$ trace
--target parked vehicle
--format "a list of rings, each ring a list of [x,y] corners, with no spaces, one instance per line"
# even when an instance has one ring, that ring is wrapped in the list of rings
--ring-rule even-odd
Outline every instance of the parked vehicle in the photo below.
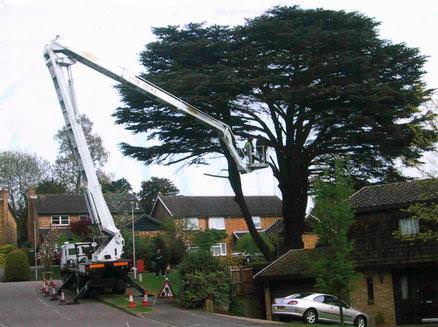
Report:
[[[315,293],[297,293],[281,298],[276,298],[272,307],[272,311],[273,315],[282,315],[299,317],[309,324],[313,324],[319,321],[332,322],[339,323],[341,320],[340,307],[342,307],[344,322],[358,327],[366,327],[368,322],[368,317],[365,313],[353,308],[343,301],[340,300],[335,296],[327,294]]]

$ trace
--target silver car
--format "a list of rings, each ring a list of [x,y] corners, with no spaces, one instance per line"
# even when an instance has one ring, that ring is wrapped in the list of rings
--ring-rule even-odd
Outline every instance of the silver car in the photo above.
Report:
[[[344,319],[344,323],[353,325],[357,327],[367,327],[368,316],[364,313],[353,308],[333,295],[317,293],[297,293],[281,298],[276,298],[274,304],[272,304],[272,311],[273,315],[285,315],[303,318],[308,324],[313,324],[319,321],[334,322],[340,323],[340,306],[342,306]]]

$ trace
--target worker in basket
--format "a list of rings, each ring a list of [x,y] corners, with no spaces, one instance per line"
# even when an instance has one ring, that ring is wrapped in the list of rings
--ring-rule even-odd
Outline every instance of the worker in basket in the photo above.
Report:
[[[252,164],[253,160],[253,142],[252,144],[253,137],[251,136],[249,136],[246,141],[244,145],[244,150],[245,154],[248,158],[248,163],[251,164]]]

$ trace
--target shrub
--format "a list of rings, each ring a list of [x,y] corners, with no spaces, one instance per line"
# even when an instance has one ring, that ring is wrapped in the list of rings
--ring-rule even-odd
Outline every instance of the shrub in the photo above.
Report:
[[[6,257],[5,270],[5,277],[6,281],[21,281],[30,280],[31,276],[31,273],[27,255],[25,252],[19,249],[11,251]]]
[[[236,246],[236,250],[239,252],[243,252],[252,255],[259,253],[260,253],[260,251],[257,245],[254,241],[251,235],[248,233],[243,236],[237,241]],[[275,248],[272,241],[266,233],[259,233],[260,236],[264,241],[267,245],[270,251],[273,252]]]
[[[179,295],[180,302],[184,307],[191,308],[197,308],[201,307],[207,298],[211,298],[217,307],[225,307],[229,305],[230,301],[230,279],[228,267],[222,263],[218,258],[214,257],[207,251],[201,251],[188,254],[180,265],[179,270],[181,277],[181,287]]]
[[[2,267],[5,265],[6,259],[6,258],[9,253],[10,252],[16,248],[14,245],[10,244],[6,244],[2,246],[0,246],[0,267]]]

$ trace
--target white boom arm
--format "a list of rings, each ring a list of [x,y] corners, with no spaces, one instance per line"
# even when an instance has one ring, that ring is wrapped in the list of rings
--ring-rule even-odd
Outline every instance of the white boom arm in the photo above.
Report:
[[[125,69],[100,60],[90,53],[81,51],[65,45],[56,38],[45,47],[44,56],[55,87],[69,134],[76,156],[79,160],[87,183],[86,199],[93,221],[98,224],[101,231],[112,236],[109,242],[100,246],[93,254],[93,261],[106,261],[119,259],[123,253],[123,247],[124,241],[119,231],[114,224],[113,219],[105,201],[97,178],[95,169],[79,119],[79,114],[76,107],[73,85],[70,68],[76,61],[81,63],[121,83],[125,84],[143,94],[171,106],[184,114],[191,116],[204,123],[216,130],[229,151],[238,168],[241,173],[246,173],[256,169],[268,167],[263,161],[258,163],[252,162],[245,164],[239,155],[234,143],[235,139],[230,127],[226,124],[204,113],[196,108],[150,82],[138,77]]]
[[[66,125],[70,142],[72,146],[75,156],[79,163],[82,173],[86,180],[86,200],[89,212],[94,223],[99,226],[100,231],[110,236],[109,241],[100,245],[92,255],[92,261],[111,261],[120,259],[123,253],[124,240],[115,224],[102,193],[100,184],[97,177],[95,168],[80,121],[80,115],[76,108],[73,84],[70,67],[73,62],[60,57],[50,45],[44,50],[44,57],[55,87]]]
[[[99,59],[90,53],[81,51],[65,45],[55,38],[47,47],[46,51],[50,51],[56,55],[61,54],[72,60],[75,60],[115,80],[127,85],[141,93],[149,97],[153,97],[159,101],[169,105],[185,114],[193,117],[208,125],[218,132],[221,138],[228,149],[240,172],[247,173],[254,169],[267,167],[267,165],[262,163],[256,164],[246,165],[240,157],[234,143],[234,136],[230,127],[226,124],[203,112],[175,96],[146,80],[138,77],[124,68],[107,63]]]

